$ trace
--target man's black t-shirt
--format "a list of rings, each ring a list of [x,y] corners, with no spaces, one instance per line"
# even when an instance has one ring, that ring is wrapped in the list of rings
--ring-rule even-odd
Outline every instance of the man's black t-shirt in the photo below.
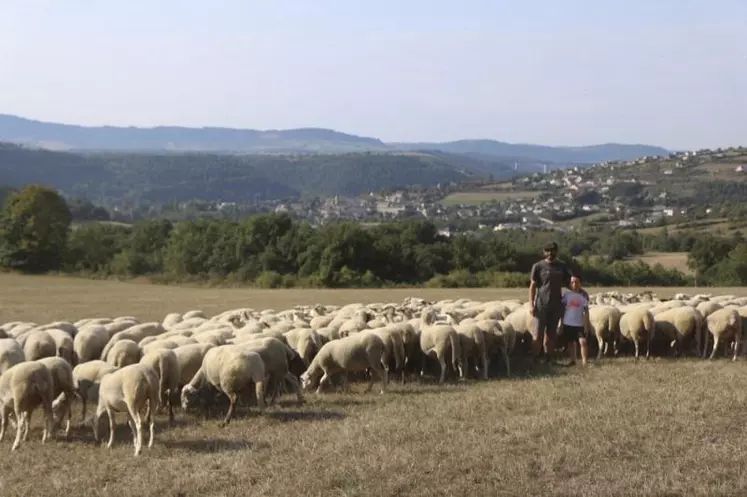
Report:
[[[572,274],[567,264],[559,260],[553,260],[551,263],[543,259],[532,266],[530,275],[530,279],[535,282],[537,288],[535,302],[536,309],[554,308],[558,308],[562,307],[562,287],[569,285]]]

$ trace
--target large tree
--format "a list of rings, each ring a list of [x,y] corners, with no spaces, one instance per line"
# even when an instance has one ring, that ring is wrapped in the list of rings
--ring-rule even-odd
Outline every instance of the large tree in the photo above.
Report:
[[[42,185],[30,184],[11,194],[6,199],[0,217],[0,262],[3,266],[26,271],[46,271],[60,268],[65,253],[68,235],[72,217],[70,209],[65,201],[55,190]]]

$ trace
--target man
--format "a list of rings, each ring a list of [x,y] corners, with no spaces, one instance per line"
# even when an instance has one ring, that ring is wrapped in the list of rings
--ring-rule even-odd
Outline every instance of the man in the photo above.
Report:
[[[534,359],[538,360],[544,345],[545,361],[549,361],[554,351],[554,342],[559,323],[563,312],[562,293],[562,287],[570,287],[571,272],[567,264],[557,259],[558,246],[554,241],[544,247],[544,259],[534,264],[531,269],[529,290],[530,312],[535,318],[536,326],[533,335],[532,348]]]

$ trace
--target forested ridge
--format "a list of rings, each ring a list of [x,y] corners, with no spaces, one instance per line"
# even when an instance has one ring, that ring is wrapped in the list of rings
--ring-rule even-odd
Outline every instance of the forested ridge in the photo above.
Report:
[[[0,217],[0,267],[26,272],[60,271],[96,277],[124,277],[147,276],[159,281],[197,281],[247,284],[264,287],[371,287],[401,285],[410,286],[526,286],[531,265],[540,257],[540,246],[553,238],[561,245],[561,257],[571,263],[589,285],[685,285],[693,283],[693,278],[673,269],[627,260],[650,250],[688,252],[699,285],[747,285],[747,242],[739,233],[727,238],[697,232],[659,233],[651,236],[634,232],[596,232],[578,233],[538,232],[442,236],[434,225],[425,221],[402,221],[371,226],[342,222],[316,228],[281,214],[255,216],[240,221],[201,220],[173,223],[165,219],[144,220],[131,226],[93,222],[71,230],[71,208],[55,191],[39,185],[29,185],[7,196]]]

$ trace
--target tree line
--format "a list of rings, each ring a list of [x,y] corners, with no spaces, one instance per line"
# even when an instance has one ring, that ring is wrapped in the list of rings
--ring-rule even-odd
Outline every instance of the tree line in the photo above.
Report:
[[[527,286],[530,266],[539,259],[542,245],[553,239],[561,245],[560,257],[568,261],[588,285],[620,286],[715,285],[747,285],[747,242],[738,234],[728,238],[694,232],[643,234],[633,231],[548,232],[494,232],[446,236],[431,222],[419,220],[393,222],[371,226],[345,222],[315,227],[282,214],[259,215],[240,220],[200,220],[177,222],[161,219],[143,220],[132,225],[98,222],[72,227],[72,208],[53,190],[40,185],[30,185],[8,195],[0,213],[0,267],[25,272],[59,271],[97,277],[129,277],[146,276],[160,282],[193,281],[249,284],[261,287],[380,287],[384,286],[489,287]],[[648,265],[630,258],[651,250],[689,253],[689,263],[696,277],[658,265]]]

